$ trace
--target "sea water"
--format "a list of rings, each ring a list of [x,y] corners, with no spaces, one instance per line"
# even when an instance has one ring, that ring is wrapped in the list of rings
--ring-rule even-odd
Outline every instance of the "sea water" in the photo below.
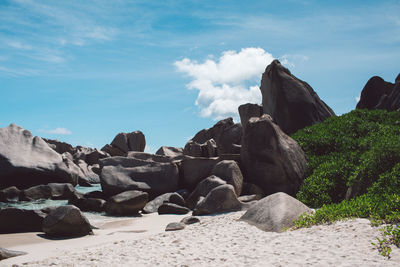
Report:
[[[48,207],[60,206],[68,204],[68,200],[60,200],[42,199],[38,199],[40,200],[28,201],[10,202],[8,203],[0,202],[0,208],[7,208],[12,207],[22,209],[34,210],[41,209]],[[98,227],[108,222],[113,221],[117,219],[120,220],[120,217],[109,216],[104,213],[106,212],[83,212],[84,216],[89,220],[91,224]],[[89,192],[96,191],[102,191],[101,184],[94,184],[90,187],[76,186],[75,189],[79,192],[84,194]]]
[[[0,208],[6,208],[13,207],[15,208],[32,210],[47,208],[45,207],[58,206],[67,205],[68,201],[69,200],[60,200],[42,199],[38,199],[40,200],[28,201],[22,201],[6,203],[0,202]],[[75,189],[79,192],[84,194],[89,192],[96,191],[96,190],[101,191],[101,185],[99,184],[95,184],[91,187],[76,186]]]

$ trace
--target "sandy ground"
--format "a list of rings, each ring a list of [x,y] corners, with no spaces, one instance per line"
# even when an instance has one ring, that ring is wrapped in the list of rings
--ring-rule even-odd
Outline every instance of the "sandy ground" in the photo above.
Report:
[[[165,216],[152,215],[137,219],[124,220],[103,225],[103,229],[95,231],[95,236],[74,239],[54,241],[43,240],[39,243],[33,243],[22,246],[12,246],[8,248],[21,250],[38,254],[36,259],[30,254],[0,262],[0,266],[9,266],[16,263],[22,266],[400,266],[400,249],[393,246],[392,257],[388,260],[379,254],[372,244],[381,233],[377,227],[371,227],[369,220],[360,219],[338,222],[334,224],[319,226],[281,233],[268,233],[246,223],[237,220],[244,212],[237,212],[222,215],[200,217],[201,223],[187,226],[184,230],[172,232],[163,232],[167,222],[178,221],[184,216],[169,215]],[[32,252],[34,246],[41,249]],[[4,243],[1,236],[0,247]]]

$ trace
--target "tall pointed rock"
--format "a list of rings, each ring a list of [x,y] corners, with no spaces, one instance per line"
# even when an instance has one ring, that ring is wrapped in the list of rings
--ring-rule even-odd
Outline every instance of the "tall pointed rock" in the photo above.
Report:
[[[272,116],[275,121],[286,134],[292,134],[298,130],[316,123],[321,122],[327,118],[335,115],[332,109],[320,99],[310,85],[292,75],[290,71],[282,65],[278,60],[274,60],[266,69],[262,77],[261,84],[262,102],[264,114],[268,114]]]

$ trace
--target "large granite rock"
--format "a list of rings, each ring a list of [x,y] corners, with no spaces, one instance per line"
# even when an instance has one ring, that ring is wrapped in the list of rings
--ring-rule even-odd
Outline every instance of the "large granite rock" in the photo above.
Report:
[[[246,104],[241,105],[238,107],[238,111],[240,116],[241,125],[244,126],[248,121],[251,117],[261,117],[263,114],[263,110],[261,105],[248,103]]]
[[[171,162],[169,163],[164,163],[141,160],[135,158],[119,157],[112,157],[100,160],[102,167],[102,171],[100,177],[101,184],[103,191],[106,195],[111,196],[129,190],[138,190],[148,192],[152,198],[165,193],[178,191],[178,186],[179,174],[177,165]]]
[[[389,82],[384,81],[381,77],[375,76],[368,80],[361,93],[360,99],[356,107],[358,109],[384,109],[388,111],[400,110],[400,73],[394,84]]]
[[[198,183],[209,176],[216,163],[220,160],[217,158],[213,158],[193,157],[185,156],[182,162],[181,168],[184,187],[190,190],[192,190],[196,187]]]
[[[261,87],[263,110],[264,114],[269,114],[286,134],[292,134],[298,130],[316,123],[321,122],[327,118],[334,115],[332,109],[321,100],[310,85],[292,75],[288,69],[282,66],[278,60],[274,60],[266,69],[262,76]]]
[[[13,186],[11,187],[10,187],[0,190],[0,202],[14,202],[18,201],[20,196],[21,190],[14,186]]]
[[[0,234],[10,233],[31,232],[42,232],[42,223],[44,218],[47,215],[39,210],[29,210],[14,208],[7,208],[5,209],[0,209]]]
[[[218,155],[229,154],[240,154],[241,145],[242,131],[242,125],[239,123],[237,123],[233,125],[224,129],[217,140],[216,140]]]
[[[77,207],[82,211],[100,212],[104,211],[104,209],[106,201],[102,199],[98,198],[88,198],[83,197],[79,198],[76,198],[69,200],[68,204],[73,205]]]
[[[230,184],[234,187],[236,195],[240,196],[242,191],[243,177],[240,169],[238,165],[235,161],[231,160],[224,160],[219,162],[212,168],[211,174],[216,176],[224,180],[229,184]]]
[[[197,205],[193,212],[193,216],[204,215],[215,214],[219,213],[237,211],[243,209],[245,205],[239,201],[235,193],[232,185],[227,184],[225,185],[221,185],[211,190],[209,194],[201,201]]]
[[[208,129],[204,129],[197,133],[192,139],[187,142],[183,151],[185,155],[196,157],[213,157],[217,156],[218,149],[219,143],[220,138],[225,129],[229,128],[234,125],[233,118],[228,118],[218,122],[212,127]]]
[[[176,193],[166,193],[164,194],[159,196],[152,200],[147,203],[143,210],[144,213],[152,213],[157,212],[160,206],[165,202],[167,202],[175,204],[182,206],[186,206],[185,200],[183,198],[180,194]]]
[[[47,215],[43,221],[42,228],[44,233],[49,236],[56,237],[71,237],[84,236],[92,233],[91,225],[85,216],[81,212],[78,208],[72,205],[67,205],[65,206],[60,206],[54,209]]]
[[[148,200],[148,193],[134,190],[130,190],[132,191],[127,191],[116,195],[112,197],[107,201],[105,205],[105,209],[106,213],[110,215],[125,216],[134,215],[144,208]]]
[[[62,156],[51,148],[45,141],[39,137],[33,137],[30,132],[12,123],[10,126],[0,129],[0,188],[5,188],[11,186],[15,186],[19,188],[27,188],[35,185],[51,183],[52,182],[77,184],[79,175],[77,168],[65,162]]]
[[[50,183],[46,185],[40,185],[29,188],[22,191],[21,195],[21,199],[27,201],[42,199],[61,199],[68,200],[73,196],[76,191],[74,187],[70,184],[56,183]]]
[[[72,154],[75,162],[81,160],[85,161],[87,165],[93,165],[98,164],[100,159],[106,158],[111,156],[109,154],[103,151],[99,151],[98,149],[94,148],[90,148],[79,146],[78,145],[75,149],[74,154]]]
[[[130,151],[127,153],[127,157],[145,161],[153,162],[166,163],[170,163],[172,162],[171,158],[170,158],[166,156],[148,153],[144,152]]]
[[[87,185],[100,183],[100,179],[98,174],[93,171],[93,166],[91,165],[89,165],[83,160],[80,159],[76,161],[76,165],[79,167],[80,171],[79,185],[83,186]]]
[[[10,250],[4,248],[0,248],[0,261],[6,259],[13,257],[24,255],[28,254],[26,252]],[[15,266],[14,264],[13,266]]]
[[[56,140],[43,138],[43,139],[51,148],[57,152],[57,153],[62,154],[67,152],[71,154],[71,155],[75,153],[75,149],[72,145],[65,142],[60,141]]]
[[[272,118],[268,115],[264,115],[260,118],[251,118],[244,128],[244,132],[242,142],[241,162],[244,172],[245,182],[253,183],[261,187],[266,195],[278,192],[284,192],[291,195],[295,195],[303,181],[307,163],[305,155],[300,146],[291,138],[282,131],[277,125],[272,122]]]
[[[292,227],[295,220],[299,218],[302,213],[309,213],[312,211],[308,207],[296,199],[284,193],[280,192],[266,197],[253,204],[240,219],[258,227],[259,229],[270,232],[281,232],[288,228]]]
[[[226,184],[226,181],[225,181],[218,177],[214,175],[213,175],[209,177],[208,177],[200,182],[186,200],[187,205],[190,209],[194,209],[200,198],[200,197],[204,197],[207,196],[210,191],[219,186],[222,185]]]
[[[179,160],[183,158],[183,148],[170,147],[166,146],[162,146],[157,150],[156,155],[166,156],[172,159],[173,160]]]
[[[162,215],[163,214],[186,214],[190,212],[190,209],[187,208],[173,203],[171,203],[165,202],[167,203],[163,203],[158,209],[158,214]]]
[[[135,132],[127,133],[121,133],[117,134],[113,140],[110,145],[108,145],[104,146],[101,150],[108,153],[112,156],[125,156],[128,151],[136,151],[143,152],[145,148],[146,144],[146,142],[144,134],[140,131],[133,131]]]

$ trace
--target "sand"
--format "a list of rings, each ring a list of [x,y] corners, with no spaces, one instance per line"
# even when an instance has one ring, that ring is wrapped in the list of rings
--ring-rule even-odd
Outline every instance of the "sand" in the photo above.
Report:
[[[23,250],[32,253],[32,248],[36,246],[42,248],[33,253],[39,253],[36,258],[29,255],[13,258],[0,262],[0,266],[27,263],[20,266],[400,266],[400,249],[393,246],[392,256],[389,260],[379,254],[372,244],[381,234],[379,228],[373,227],[367,219],[359,219],[337,222],[333,224],[318,226],[280,233],[264,232],[253,226],[237,220],[244,212],[236,212],[215,216],[206,216],[200,217],[201,223],[187,226],[184,230],[172,232],[163,232],[167,222],[178,221],[185,216],[173,215],[153,215],[133,219],[123,220],[105,225],[92,236],[75,239],[52,241],[47,240],[22,246],[6,247],[12,249]],[[5,243],[0,240],[0,247]]]

